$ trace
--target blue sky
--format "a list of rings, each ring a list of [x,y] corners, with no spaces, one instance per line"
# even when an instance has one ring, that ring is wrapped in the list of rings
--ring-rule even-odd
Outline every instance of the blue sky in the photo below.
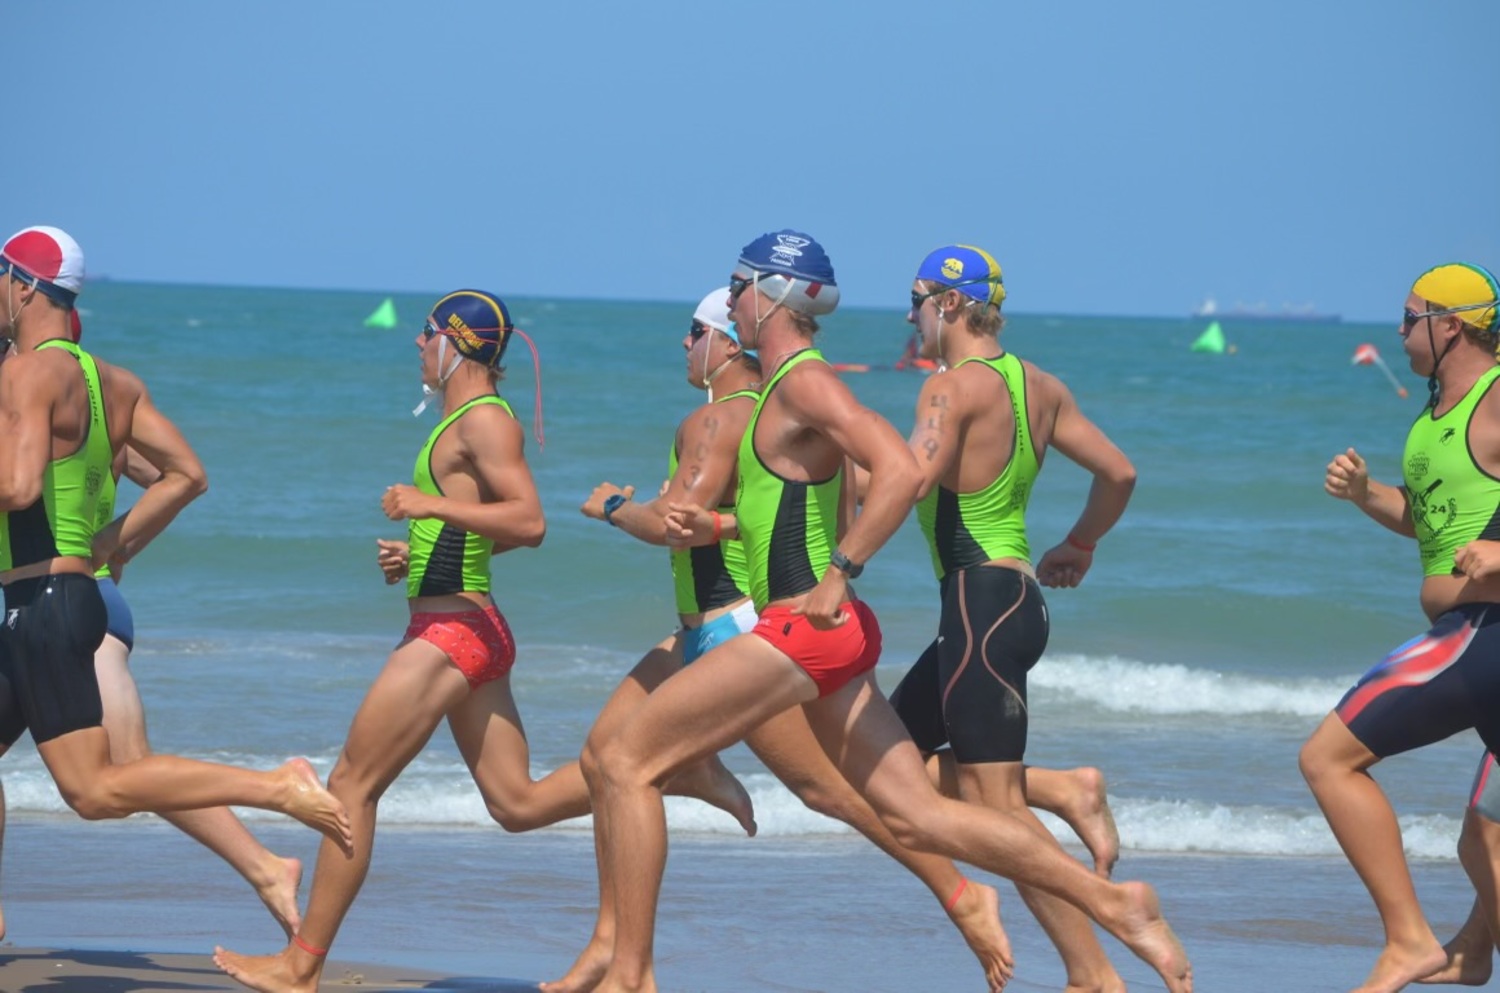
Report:
[[[1356,318],[1388,319],[1421,269],[1460,258],[1500,269],[1499,4],[1493,0],[1257,2],[850,3],[575,2],[83,2],[52,0],[6,6],[6,193],[0,226],[57,223],[80,240],[92,271],[128,280],[434,292],[469,284],[516,296],[689,300],[726,278],[741,245],[768,229],[802,228],[826,245],[848,303],[901,308],[914,267],[931,248],[958,240],[990,249],[1004,265],[1012,309],[1031,312],[1184,315],[1209,294],[1221,303],[1312,304]]]

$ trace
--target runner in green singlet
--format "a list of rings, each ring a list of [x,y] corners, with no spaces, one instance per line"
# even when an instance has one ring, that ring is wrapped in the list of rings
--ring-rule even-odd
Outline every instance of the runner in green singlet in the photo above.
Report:
[[[232,805],[261,807],[288,813],[347,847],[348,821],[341,804],[322,787],[307,761],[296,759],[269,773],[158,755],[118,764],[112,758],[92,656],[104,636],[105,610],[93,575],[95,558],[128,558],[158,533],[192,497],[194,481],[184,462],[192,455],[173,425],[156,411],[141,381],[124,369],[98,361],[70,341],[69,315],[82,284],[82,252],[70,236],[55,228],[37,226],[14,235],[0,252],[0,337],[14,342],[14,351],[0,367],[0,585],[4,586],[5,616],[0,631],[0,750],[29,731],[65,802],[86,819],[115,818],[142,811],[173,811]],[[162,478],[147,489],[109,536],[97,536],[100,497],[116,454],[128,443],[162,469]]]
[[[1373,481],[1364,461],[1352,447],[1330,461],[1323,484],[1330,495],[1350,502],[1386,529],[1415,540],[1422,569],[1419,603],[1432,625],[1427,633],[1396,648],[1353,686],[1303,745],[1300,768],[1343,850],[1372,897],[1385,929],[1385,946],[1360,991],[1394,991],[1413,981],[1466,981],[1489,969],[1488,952],[1476,963],[1466,939],[1444,950],[1424,917],[1414,889],[1395,812],[1370,771],[1380,760],[1474,728],[1491,755],[1500,753],[1500,389],[1496,350],[1500,343],[1500,286],[1488,269],[1455,262],[1430,269],[1415,280],[1406,300],[1400,335],[1412,370],[1428,379],[1430,399],[1409,430],[1402,461],[1402,486]],[[1500,936],[1500,825],[1473,809],[1466,813],[1461,851],[1493,936]]]
[[[348,806],[355,840],[352,858],[326,845],[321,848],[301,929],[279,954],[247,957],[218,947],[214,961],[235,979],[257,990],[316,991],[329,949],[367,874],[372,853],[379,800],[445,719],[491,816],[508,831],[525,831],[589,813],[589,797],[576,763],[532,781],[529,749],[508,678],[516,657],[513,635],[491,596],[490,561],[497,554],[540,545],[547,530],[541,504],[524,452],[524,430],[498,391],[504,352],[517,330],[502,299],[481,290],[458,290],[437,301],[417,337],[424,393],[441,402],[442,416],[417,455],[412,485],[391,485],[382,496],[382,509],[391,520],[408,522],[408,541],[378,541],[377,560],[388,584],[405,583],[410,624],[354,716],[345,745],[330,778],[328,788]],[[541,441],[539,368],[536,433]]]
[[[114,545],[125,516],[115,519],[116,475],[123,475],[143,490],[158,483],[182,488],[182,503],[206,491],[207,479],[197,458],[181,437],[171,479],[128,444],[115,454],[112,474],[106,478],[95,519],[101,530],[95,537],[96,549],[115,548],[110,561],[101,565],[95,574],[107,612],[106,633],[93,658],[102,705],[102,720],[109,737],[111,760],[123,764],[150,754],[143,704],[128,663],[133,647],[134,627],[130,609],[116,586],[125,566],[124,554]],[[200,810],[159,812],[161,817],[220,856],[248,882],[289,937],[300,922],[297,900],[301,871],[300,859],[279,857],[260,844],[229,807],[217,807]],[[77,309],[70,314],[71,339],[78,344],[83,330]],[[133,422],[139,426],[155,415],[155,409],[138,406]],[[0,835],[3,839],[4,795],[0,790]],[[157,431],[164,438],[175,432]],[[0,937],[5,925],[0,917]]]
[[[659,784],[679,768],[726,747],[786,709],[800,705],[824,751],[902,845],[977,866],[1045,890],[1079,906],[1155,968],[1173,993],[1191,991],[1191,970],[1185,953],[1160,913],[1154,891],[1143,883],[1110,883],[1038,837],[1013,816],[942,797],[928,778],[923,759],[878,688],[873,673],[882,646],[878,621],[849,584],[911,511],[921,473],[900,435],[881,417],[858,402],[813,346],[818,316],[834,311],[840,295],[827,254],[813,238],[784,229],[747,244],[731,277],[731,312],[743,342],[760,353],[767,381],[740,445],[736,513],[732,519],[694,504],[672,504],[666,522],[672,543],[686,547],[715,543],[727,532],[744,540],[759,621],[754,631],[734,638],[663,682],[597,750],[596,764],[585,768],[597,818],[601,818],[600,877],[615,890],[617,924],[612,961],[596,988],[599,993],[656,990],[652,949],[667,845]],[[843,529],[853,490],[842,490],[846,459],[871,473],[863,512]]]
[[[683,344],[687,354],[687,379],[695,388],[708,391],[710,399],[680,422],[669,457],[668,488],[651,501],[632,501],[633,489],[600,484],[582,511],[652,545],[666,544],[665,518],[670,504],[688,502],[733,515],[738,447],[757,400],[761,369],[758,359],[742,348],[737,329],[728,316],[728,287],[703,297]],[[927,884],[979,961],[992,988],[1003,985],[1013,971],[1010,943],[999,923],[998,894],[982,882],[967,883],[951,860],[903,848],[819,748],[802,711],[792,708],[772,718],[745,737],[751,750],[808,808],[851,825]],[[748,592],[749,580],[743,543],[726,535],[719,543],[670,550],[680,630],[647,654],[602,712],[585,747],[586,763],[655,685],[711,649],[753,629],[758,619]],[[605,971],[612,954],[615,926],[612,891],[601,885],[598,921],[590,942],[561,981],[543,984],[543,993],[568,993],[591,988]]]
[[[1099,872],[1106,876],[1119,848],[1097,770],[1051,771],[1023,765],[1028,733],[1026,676],[1042,655],[1051,629],[1040,585],[1075,587],[1089,569],[1095,545],[1122,515],[1136,479],[1132,464],[1080,410],[1066,386],[1056,377],[1006,351],[999,342],[1005,289],[999,264],[989,253],[969,245],[949,245],[928,253],[914,276],[908,320],[916,326],[921,357],[936,361],[939,370],[924,381],[909,444],[924,477],[917,512],[940,586],[942,611],[937,636],[894,691],[890,700],[921,752],[942,758],[942,780],[955,786],[958,797],[1015,815],[1048,845],[1057,843],[1028,806],[1051,807],[1056,794],[1094,802],[1094,815],[1080,820]],[[1066,539],[1033,564],[1025,521],[1029,497],[1048,447],[1055,448],[1094,475],[1087,505]],[[1084,914],[1061,899],[1022,885],[1020,892],[1061,954],[1071,990],[1110,990],[1123,985]]]

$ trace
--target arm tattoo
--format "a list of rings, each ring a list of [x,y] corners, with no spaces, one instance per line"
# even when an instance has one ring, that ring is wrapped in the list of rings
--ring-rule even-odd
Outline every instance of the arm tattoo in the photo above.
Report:
[[[930,406],[938,411],[926,420],[924,428],[928,436],[922,443],[922,447],[928,462],[934,461],[940,450],[941,446],[939,440],[946,417],[947,401],[946,395],[935,396]]]

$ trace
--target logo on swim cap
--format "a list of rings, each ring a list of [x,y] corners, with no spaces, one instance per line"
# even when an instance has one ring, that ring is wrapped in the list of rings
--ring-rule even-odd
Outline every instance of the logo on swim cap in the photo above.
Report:
[[[945,278],[951,280],[958,280],[962,278],[963,274],[963,264],[961,260],[951,257],[944,260],[941,267],[941,270]]]
[[[811,239],[793,234],[776,234],[777,245],[772,251],[770,260],[772,264],[794,269],[802,255],[802,249],[814,244]]]

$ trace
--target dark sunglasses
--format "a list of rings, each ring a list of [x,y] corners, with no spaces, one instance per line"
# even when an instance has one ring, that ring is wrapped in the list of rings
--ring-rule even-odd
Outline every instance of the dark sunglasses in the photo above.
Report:
[[[768,278],[768,274],[757,272],[748,277],[736,276],[731,276],[729,283],[729,295],[731,302],[739,297],[746,289],[754,284],[756,280]]]
[[[696,342],[701,339],[701,337],[713,328],[695,319],[691,324],[689,334],[691,341]]]
[[[1403,320],[1403,333],[1408,333],[1421,320],[1425,318],[1438,315],[1443,312],[1424,312],[1420,313],[1414,312],[1409,309],[1404,309]]]
[[[1450,315],[1478,310],[1482,311],[1492,309],[1497,305],[1494,301],[1486,303],[1471,304],[1416,313],[1408,309],[1404,309],[1403,324],[1403,335],[1409,332],[1420,319]]]
[[[910,295],[911,311],[919,311],[927,299],[942,294],[953,287],[943,286],[938,289],[925,293],[920,293],[915,290],[911,291]]]

